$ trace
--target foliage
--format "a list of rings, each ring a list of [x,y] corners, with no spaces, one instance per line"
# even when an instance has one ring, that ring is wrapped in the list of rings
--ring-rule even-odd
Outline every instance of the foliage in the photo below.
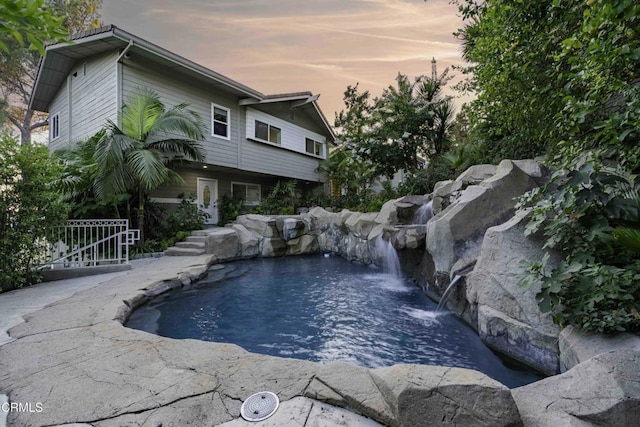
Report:
[[[434,187],[437,182],[455,178],[458,175],[457,170],[452,164],[452,160],[444,154],[433,158],[428,167],[419,170],[407,176],[405,180],[400,185],[398,189],[399,193],[404,195],[409,194],[428,194],[432,192]]]
[[[104,137],[104,131],[100,131],[94,136],[76,143],[69,147],[57,150],[54,155],[62,165],[62,173],[59,179],[53,184],[63,193],[63,200],[70,204],[70,218],[86,219],[88,218],[121,217],[120,210],[123,204],[130,201],[130,195],[126,193],[114,193],[102,198],[98,198],[96,189],[98,178],[98,168],[94,157],[98,141]]]
[[[0,35],[1,40],[8,46],[7,50],[0,49],[0,93],[5,100],[9,100],[10,106],[6,111],[10,123],[19,130],[21,144],[30,139],[31,132],[48,125],[47,115],[35,111],[29,108],[31,97],[41,55],[40,51],[21,46],[18,40],[12,39],[5,39]],[[100,26],[99,8],[102,0],[48,0],[44,3],[40,0],[11,0],[9,4],[45,4],[46,13],[53,15],[53,19],[62,23],[64,37],[68,36],[67,30],[72,33]],[[53,34],[51,38],[45,37],[38,39],[42,42],[60,41],[60,37]],[[36,24],[45,31],[52,21],[44,20]],[[4,7],[6,1],[0,0],[0,7]],[[33,33],[38,38],[38,30]],[[0,125],[5,125],[4,120]]]
[[[360,93],[357,86],[349,86],[344,94],[345,109],[336,115],[335,126],[339,129],[338,138],[345,147],[334,165],[334,175],[340,175],[335,171],[347,174],[343,169],[355,166],[363,169],[367,172],[363,178],[365,185],[380,176],[392,177],[399,170],[413,172],[421,168],[424,161],[447,150],[449,146],[449,132],[452,124],[453,108],[451,97],[442,97],[442,90],[449,79],[446,72],[436,78],[420,76],[411,81],[406,75],[398,74],[395,86],[391,85],[384,90],[380,96],[371,100],[368,91]],[[350,182],[347,178],[342,182]]]
[[[0,48],[8,54],[10,43],[6,43],[10,37],[22,47],[27,47],[38,52],[43,56],[45,52],[44,45],[45,41],[63,41],[68,35],[61,18],[55,16],[50,7],[44,0],[0,0]]]
[[[42,255],[38,242],[44,242],[55,226],[62,225],[66,218],[66,206],[60,199],[59,193],[55,191],[52,185],[60,173],[59,164],[51,159],[46,147],[34,144],[19,145],[15,140],[5,135],[0,138],[0,289],[18,287],[37,282],[39,278],[34,268],[38,263],[38,257]]]
[[[203,229],[208,215],[201,210],[195,202],[196,198],[196,194],[192,194],[187,198],[183,198],[177,209],[167,218],[167,223],[168,233],[164,234],[174,235],[179,232],[189,232],[195,230],[199,230]]]
[[[498,0],[487,1],[456,0],[466,24],[457,34],[463,43],[463,55],[471,65],[465,69],[471,76],[464,87],[475,92],[477,97],[468,108],[469,142],[477,146],[481,161],[494,163],[504,158],[532,157],[548,152],[556,156],[559,164],[572,159],[583,149],[608,148],[620,150],[633,162],[637,161],[640,113],[637,78],[639,73],[640,43],[637,32],[640,19],[640,6],[635,0],[542,0],[533,2]]]
[[[122,127],[109,120],[106,125],[104,135],[97,143],[95,154],[97,173],[95,188],[99,200],[107,200],[117,194],[129,193],[138,195],[138,227],[141,231],[141,241],[144,242],[144,200],[150,191],[171,180],[182,182],[182,178],[171,168],[176,162],[184,158],[196,161],[204,161],[204,155],[199,141],[204,140],[204,124],[197,114],[187,109],[188,105],[183,103],[167,110],[157,94],[147,89],[140,89],[138,93],[132,96],[123,107],[120,116]]]
[[[360,158],[353,150],[353,145],[348,143],[343,143],[331,151],[329,157],[321,162],[317,171],[326,175],[338,185],[341,193],[349,200],[357,200],[362,198],[369,192],[369,188],[377,177],[376,169],[370,160]]]
[[[529,284],[542,279],[542,288],[537,297],[542,311],[553,311],[555,320],[561,325],[574,324],[588,331],[606,332],[623,331],[640,331],[640,256],[638,236],[640,232],[640,177],[620,168],[605,167],[599,158],[592,157],[578,161],[568,170],[559,171],[550,185],[554,190],[540,189],[529,192],[521,202],[520,207],[532,206],[530,221],[526,228],[526,234],[541,232],[545,239],[544,249],[562,253],[564,257],[557,266],[549,266],[550,252],[539,262],[532,265],[524,281]]]
[[[256,207],[255,212],[268,215],[290,215],[295,213],[295,208],[298,203],[298,197],[296,191],[296,180],[290,180],[288,181],[278,181],[269,194],[262,201],[260,206]]]
[[[238,216],[242,214],[243,209],[245,200],[240,197],[231,197],[226,194],[224,194],[218,204],[220,217],[219,218],[219,224],[225,225],[234,221]]]

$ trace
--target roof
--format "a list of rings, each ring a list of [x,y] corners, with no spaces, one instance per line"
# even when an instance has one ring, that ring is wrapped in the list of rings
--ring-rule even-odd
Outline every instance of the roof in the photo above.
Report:
[[[46,47],[46,56],[41,59],[30,103],[31,108],[40,111],[47,111],[50,103],[73,68],[83,59],[98,54],[116,49],[129,51],[140,57],[156,62],[160,66],[193,79],[235,94],[241,98],[240,105],[266,104],[277,102],[296,102],[292,107],[313,107],[317,114],[318,123],[326,129],[333,140],[336,140],[331,127],[316,103],[318,95],[314,96],[311,92],[299,92],[283,94],[266,95],[258,91],[130,33],[114,25],[107,25],[73,35],[69,42],[53,44]]]

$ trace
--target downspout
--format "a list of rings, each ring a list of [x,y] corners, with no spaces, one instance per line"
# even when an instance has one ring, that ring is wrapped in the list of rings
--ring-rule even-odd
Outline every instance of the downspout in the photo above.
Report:
[[[128,44],[118,57],[116,61],[116,109],[117,107],[116,116],[116,125],[121,126],[120,120],[120,116],[119,112],[121,111],[123,103],[123,91],[122,64],[121,60],[123,59],[135,42],[131,39]]]

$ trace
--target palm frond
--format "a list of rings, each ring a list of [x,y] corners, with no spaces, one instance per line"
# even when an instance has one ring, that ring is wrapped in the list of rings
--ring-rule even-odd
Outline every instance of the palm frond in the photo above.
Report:
[[[128,153],[126,161],[130,167],[132,175],[136,178],[136,183],[146,191],[151,190],[163,184],[166,180],[169,170],[165,165],[165,163],[159,151],[146,149],[144,150],[136,150]]]
[[[205,161],[205,157],[203,154],[203,147],[199,142],[188,139],[173,138],[171,139],[164,139],[153,142],[149,144],[149,148],[158,150],[167,153],[174,153],[177,155],[183,155],[189,160],[201,162]]]

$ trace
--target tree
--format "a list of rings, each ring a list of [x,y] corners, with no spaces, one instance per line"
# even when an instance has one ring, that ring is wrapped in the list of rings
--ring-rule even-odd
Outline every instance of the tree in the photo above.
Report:
[[[10,40],[0,38],[7,45],[7,50],[0,50],[0,92],[3,98],[9,101],[9,106],[6,110],[9,122],[19,130],[21,143],[28,141],[32,132],[48,125],[48,119],[46,115],[38,113],[28,108],[41,56],[44,52],[44,48],[30,49],[23,45],[18,37],[14,37]],[[19,16],[23,16],[23,10],[29,10],[28,6],[38,4],[45,13],[43,25],[45,29],[49,28],[45,17],[51,15],[51,19],[64,29],[61,34],[65,36],[87,29],[99,26],[99,8],[102,0],[34,0],[19,0],[17,4],[22,4],[26,7],[18,11]],[[40,47],[46,42],[62,40],[60,33],[50,33],[51,38],[39,30],[34,32],[36,39],[41,41]],[[38,35],[42,35],[43,39],[37,39]],[[1,0],[0,6],[4,4],[5,0]]]
[[[9,53],[10,39],[21,47],[27,47],[44,55],[44,42],[49,41],[63,41],[68,35],[61,19],[53,14],[51,9],[45,0],[1,0],[0,5],[0,47],[5,53]]]
[[[0,138],[0,291],[37,282],[39,274],[33,269],[37,265],[46,239],[53,228],[64,223],[66,219],[66,205],[60,200],[60,195],[51,184],[58,179],[61,166],[50,158],[46,147],[29,143],[20,146],[16,140],[3,134]]]
[[[95,188],[99,198],[105,200],[119,194],[128,193],[138,196],[138,225],[141,235],[141,243],[144,242],[144,205],[147,194],[152,190],[171,180],[182,182],[182,179],[171,167],[174,162],[181,159],[197,161],[205,161],[201,145],[197,142],[204,140],[203,123],[197,114],[187,109],[188,105],[183,103],[175,106],[167,110],[156,93],[147,89],[140,89],[138,93],[132,96],[123,107],[120,116],[121,127],[109,120],[105,128],[105,135],[98,141],[95,154],[97,173]]]
[[[390,86],[382,91],[381,96],[374,99],[372,104],[368,104],[368,97],[361,95],[362,99],[358,102],[346,103],[348,109],[344,117],[358,117],[364,112],[368,113],[356,120],[358,124],[352,133],[359,136],[353,138],[357,155],[373,164],[377,175],[391,178],[400,168],[410,173],[422,168],[425,161],[448,150],[449,146],[449,132],[453,115],[453,106],[450,97],[442,97],[441,92],[448,79],[446,72],[435,78],[420,76],[411,81],[407,76],[399,74],[396,79],[396,86]]]
[[[514,158],[531,157],[546,153],[572,159],[583,149],[607,146],[628,150],[638,146],[638,77],[640,70],[640,42],[637,31],[640,20],[640,6],[633,0],[610,1],[606,0],[543,0],[532,2],[458,0],[458,5],[467,24],[457,33],[463,44],[463,56],[471,65],[468,69],[472,74],[466,87],[476,91],[477,99],[471,103],[469,110],[470,129],[469,136],[472,142],[482,147],[488,161],[497,161],[507,157]]]

